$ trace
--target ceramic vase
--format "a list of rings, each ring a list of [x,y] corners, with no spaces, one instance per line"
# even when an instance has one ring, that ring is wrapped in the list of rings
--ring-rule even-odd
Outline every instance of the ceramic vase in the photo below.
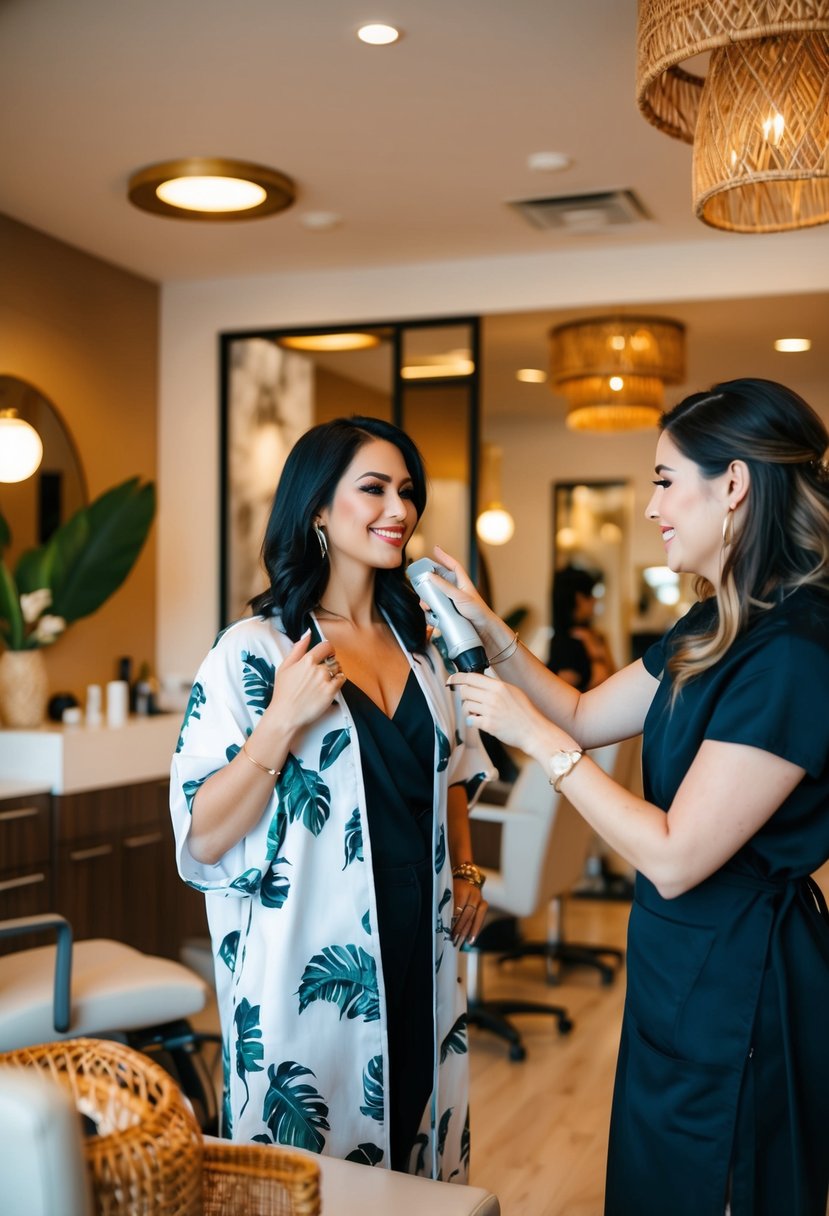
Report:
[[[5,650],[0,657],[0,721],[4,727],[12,729],[28,729],[40,726],[45,721],[48,696],[48,679],[43,655],[40,649],[17,651]]]

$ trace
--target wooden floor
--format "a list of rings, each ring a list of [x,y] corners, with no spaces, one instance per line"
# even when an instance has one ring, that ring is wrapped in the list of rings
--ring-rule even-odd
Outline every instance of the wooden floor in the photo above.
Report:
[[[625,985],[623,969],[612,986],[602,987],[598,973],[586,968],[575,969],[557,986],[546,985],[542,960],[532,959],[498,966],[492,959],[485,959],[484,990],[487,996],[521,997],[565,1005],[576,1024],[568,1035],[560,1035],[552,1018],[529,1015],[515,1017],[528,1051],[525,1061],[511,1062],[506,1044],[487,1032],[470,1030],[471,1084],[471,1183],[489,1188],[499,1197],[503,1216],[602,1216],[608,1123]],[[630,904],[576,899],[569,901],[567,931],[569,939],[624,947]],[[526,924],[535,937],[543,935],[543,924]]]

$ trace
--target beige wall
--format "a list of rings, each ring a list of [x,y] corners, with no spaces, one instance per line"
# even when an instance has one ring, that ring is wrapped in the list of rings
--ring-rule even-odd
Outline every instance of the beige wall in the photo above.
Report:
[[[134,475],[155,480],[157,473],[158,286],[0,215],[0,264],[4,268],[0,301],[0,373],[15,376],[33,383],[53,404],[74,437],[91,497]],[[114,679],[117,658],[125,654],[154,663],[156,647],[156,525],[127,583],[95,614],[74,624],[45,654],[52,691],[71,690],[82,702],[87,683]]]

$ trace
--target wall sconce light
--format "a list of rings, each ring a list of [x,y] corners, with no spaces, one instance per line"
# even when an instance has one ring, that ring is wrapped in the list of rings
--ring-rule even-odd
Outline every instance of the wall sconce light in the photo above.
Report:
[[[693,145],[693,205],[696,216],[711,226],[735,232],[770,232],[809,227],[829,221],[829,0],[811,0],[810,4],[765,3],[737,0],[639,0],[637,98],[642,115],[664,132]],[[680,66],[702,53],[712,52],[705,78]]]
[[[0,411],[0,482],[9,483],[21,482],[32,476],[41,463],[43,452],[42,441],[37,431],[29,423],[18,417],[15,409],[5,409]]]
[[[500,501],[500,468],[502,452],[499,447],[485,443],[483,451],[483,459],[482,482],[492,496],[476,521],[476,533],[481,541],[490,545],[501,545],[507,543],[513,536],[515,527],[513,518]]]
[[[292,179],[275,170],[247,162],[222,158],[192,157],[151,165],[133,174],[128,185],[128,197],[136,207],[158,215],[181,219],[217,221],[238,220],[261,217],[279,212],[291,206],[296,199],[296,189]]]
[[[685,329],[683,323],[667,318],[627,316],[609,316],[569,322],[550,330],[551,382],[568,401],[567,425],[572,429],[610,432],[639,429],[656,425],[664,407],[664,383],[681,383],[685,374]]]

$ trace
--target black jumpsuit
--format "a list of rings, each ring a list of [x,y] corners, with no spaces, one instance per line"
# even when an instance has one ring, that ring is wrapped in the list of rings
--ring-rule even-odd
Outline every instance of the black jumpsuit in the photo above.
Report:
[[[400,702],[390,719],[359,687],[347,681],[342,691],[358,731],[372,856],[388,1026],[388,1077],[391,1168],[406,1171],[419,1125],[432,1090],[434,1045],[433,1021],[432,822],[434,768],[434,724],[414,671],[410,671]]]
[[[728,1195],[733,1216],[825,1216],[829,1175],[829,926],[825,903],[809,876],[829,859],[829,595],[803,587],[758,616],[715,665],[686,685],[672,711],[669,705],[671,678],[665,667],[674,639],[693,624],[715,620],[716,600],[699,604],[643,657],[648,671],[662,680],[645,722],[643,759],[645,798],[667,810],[704,739],[743,744],[776,754],[805,769],[805,776],[775,813],[723,868],[685,894],[666,901],[644,877],[638,875],[629,928],[628,985],[611,1125],[606,1200],[607,1216],[723,1216]]]

